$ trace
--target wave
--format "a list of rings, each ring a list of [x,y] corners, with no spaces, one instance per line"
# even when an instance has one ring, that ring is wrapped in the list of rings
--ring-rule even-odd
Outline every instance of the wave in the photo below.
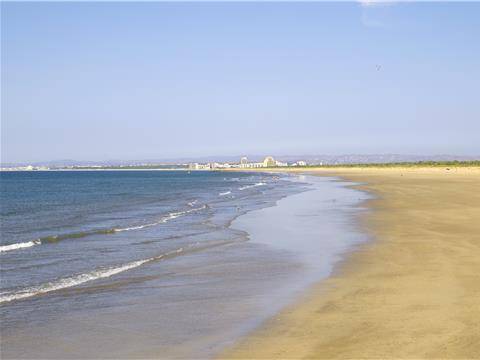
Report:
[[[43,237],[39,239],[42,244],[47,243],[55,243],[66,239],[70,239],[81,238],[94,235],[103,234],[113,234],[115,231],[115,229],[102,229],[98,230],[86,231],[80,232],[63,234],[44,237]]]
[[[50,282],[37,286],[32,286],[16,292],[6,293],[0,294],[0,303],[9,302],[34,296],[79,285],[91,281],[109,277],[137,267],[149,262],[167,257],[183,252],[183,248],[181,248],[155,257],[131,262],[117,267],[113,267],[97,270],[87,273],[80,274]]]
[[[194,200],[190,202],[187,204],[191,207],[193,207],[198,201],[199,200]]]
[[[259,182],[261,183],[257,183],[252,185],[248,185],[241,187],[239,187],[239,190],[244,190],[255,187],[260,186],[266,185],[266,183],[264,182]]]
[[[136,226],[124,228],[118,228],[112,229],[116,232],[128,231],[132,230],[136,230],[144,228],[158,225],[162,223],[165,223],[169,221],[184,215],[190,213],[198,211],[205,209],[208,205],[204,205],[201,207],[197,208],[193,208],[188,210],[177,212],[173,212],[162,218],[159,221],[151,223]]]
[[[220,241],[222,242],[209,243],[199,247],[200,241],[193,244],[152,257],[145,259],[134,261],[114,267],[103,268],[89,272],[63,278],[58,280],[35,286],[28,287],[15,292],[4,292],[0,293],[0,303],[4,303],[27,298],[39,295],[80,285],[92,281],[110,277],[117,274],[133,269],[150,262],[169,259],[187,252],[189,253],[232,243],[234,241]]]
[[[153,226],[157,225],[161,223],[161,221],[153,223],[152,223],[135,226],[123,228],[115,228],[111,230],[114,232],[120,232],[133,230],[137,230]]]
[[[225,191],[227,192],[223,192],[219,193],[219,196],[224,196],[232,193],[230,192],[232,191]]]
[[[175,212],[170,213],[159,220],[155,222],[122,228],[116,228],[87,231],[63,234],[42,237],[36,240],[13,244],[0,246],[0,252],[4,252],[26,248],[37,245],[55,243],[67,239],[76,239],[96,235],[103,235],[126,231],[137,230],[158,225],[192,212],[200,211],[207,208],[207,204],[202,206],[183,211]]]
[[[8,245],[0,246],[0,253],[15,250],[27,248],[37,245],[45,244],[54,243],[67,239],[74,239],[81,238],[98,234],[111,234],[115,233],[115,229],[100,229],[102,230],[97,230],[80,232],[63,234],[58,235],[54,235],[42,237],[36,240]]]
[[[6,245],[0,246],[0,252],[5,252],[19,249],[26,248],[41,244],[41,240],[39,239],[37,240],[29,241],[27,242],[17,243]]]

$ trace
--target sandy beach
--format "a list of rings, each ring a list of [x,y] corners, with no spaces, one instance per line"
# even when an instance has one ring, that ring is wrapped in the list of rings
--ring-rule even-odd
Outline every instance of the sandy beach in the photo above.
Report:
[[[1,359],[98,359],[153,358],[209,359],[241,339],[300,296],[312,285],[329,276],[344,254],[369,239],[357,226],[356,214],[364,212],[363,202],[369,195],[331,177],[305,176],[292,177],[258,174],[206,172],[190,174],[186,172],[99,172],[84,172],[46,172],[1,174],[9,180],[1,183],[15,193],[33,178],[48,188],[41,187],[40,194],[61,193],[61,189],[73,183],[76,191],[85,194],[82,207],[76,203],[68,207],[62,197],[58,209],[65,218],[71,213],[90,215],[93,205],[102,211],[101,216],[110,219],[104,223],[82,223],[75,232],[57,232],[57,237],[50,236],[25,247],[22,242],[12,243],[2,254],[2,289],[0,293]],[[27,231],[25,239],[41,237],[31,229],[22,227],[26,216],[21,213],[9,223]],[[118,194],[128,194],[132,206],[121,211],[125,201]],[[49,221],[48,213],[40,211],[34,221]],[[8,289],[9,282],[23,284],[23,288]],[[105,187],[90,187],[91,182],[105,182]],[[102,230],[91,234],[91,225]],[[109,205],[107,209],[100,207],[99,200]],[[136,192],[138,183],[142,183],[140,196]],[[42,197],[35,203],[44,209]],[[17,201],[10,201],[10,207],[17,207]],[[68,191],[64,196],[68,200],[72,193]],[[145,196],[148,202],[138,201]],[[166,195],[175,192],[171,199]]]
[[[311,173],[333,175],[361,183],[359,187],[377,196],[366,204],[370,209],[362,220],[362,225],[373,239],[352,252],[337,268],[333,276],[317,284],[303,297],[263,324],[260,328],[220,355],[220,358],[391,358],[411,359],[436,358],[476,359],[480,357],[480,168],[376,168],[338,169],[312,169]]]

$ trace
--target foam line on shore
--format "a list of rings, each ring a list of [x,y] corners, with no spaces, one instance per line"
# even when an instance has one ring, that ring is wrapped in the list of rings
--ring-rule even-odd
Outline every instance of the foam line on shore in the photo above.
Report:
[[[119,266],[102,268],[88,272],[67,277],[39,285],[32,286],[16,291],[0,293],[0,304],[28,298],[39,295],[80,285],[92,281],[110,277],[117,274],[133,269],[150,262],[163,260],[181,255],[186,253],[190,253],[232,243],[234,241],[220,241],[222,242],[210,243],[201,246],[197,246],[201,243],[198,242],[152,257],[123,264]]]

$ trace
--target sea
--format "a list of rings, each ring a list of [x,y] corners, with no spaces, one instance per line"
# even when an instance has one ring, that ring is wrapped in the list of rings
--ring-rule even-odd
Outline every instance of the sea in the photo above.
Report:
[[[0,172],[1,193],[0,285],[1,357],[7,358],[209,358],[255,328],[279,310],[312,283],[329,275],[344,254],[367,239],[355,225],[359,214],[366,209],[361,205],[369,196],[336,179],[266,173],[197,171],[39,171],[37,172]]]

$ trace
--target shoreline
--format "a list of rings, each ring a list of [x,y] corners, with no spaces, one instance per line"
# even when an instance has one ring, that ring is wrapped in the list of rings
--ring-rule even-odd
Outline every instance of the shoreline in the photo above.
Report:
[[[142,248],[135,246],[142,240],[157,238],[172,225],[172,231],[179,229],[180,224],[195,224],[199,222],[188,215],[161,227],[152,226],[135,233],[122,232],[113,237],[100,236],[94,240],[116,248],[118,243],[131,254],[132,249],[140,249],[137,256],[105,264],[102,258],[87,268],[65,272],[60,279],[79,280],[97,269],[107,270],[98,279],[32,296],[0,306],[5,330],[2,337],[2,353],[9,358],[30,357],[52,358],[72,356],[86,358],[104,357],[145,358],[165,357],[174,358],[210,358],[253,330],[303,293],[311,284],[329,275],[339,256],[362,240],[354,229],[351,215],[363,195],[330,178],[286,176],[282,186],[275,175],[270,182],[264,175],[246,174],[247,183],[238,182],[238,174],[227,174],[236,181],[224,184],[226,174],[216,174],[223,187],[212,191],[207,189],[212,199],[196,192],[199,203],[211,203],[213,212],[201,222],[220,226],[213,232],[186,234],[170,243],[165,241],[141,243]],[[76,246],[77,254],[90,247],[87,242],[66,241],[53,246],[22,250],[4,256],[14,259],[38,250],[39,257],[50,251],[58,259],[61,248]],[[188,251],[190,244],[197,246],[201,241],[218,242],[231,235],[235,241],[200,251]],[[239,200],[227,200],[218,194],[230,187]],[[167,250],[182,256],[162,257]],[[324,241],[318,244],[312,235],[320,235]],[[117,265],[126,266],[126,271],[117,272]],[[263,180],[272,186],[257,187]],[[318,219],[328,219],[323,226],[318,224]],[[28,318],[24,311],[34,311]],[[191,200],[189,195],[181,204]],[[62,352],[67,347],[70,353]]]
[[[288,172],[333,176],[359,183],[355,188],[373,193],[375,198],[367,201],[367,207],[372,210],[362,220],[362,227],[375,238],[355,248],[335,269],[331,276],[309,288],[297,302],[286,307],[256,330],[222,353],[219,358],[473,358],[480,353],[480,310],[475,309],[475,301],[480,295],[480,256],[479,243],[474,238],[480,231],[480,226],[474,220],[480,213],[480,168],[458,168],[453,171],[442,168],[346,168],[338,169],[293,170]]]
[[[351,188],[355,184],[333,177],[318,177],[309,175],[302,179],[295,178],[290,181],[308,183],[308,188],[302,192],[289,195],[278,200],[275,205],[252,211],[238,217],[232,222],[231,228],[248,233],[250,245],[263,247],[271,251],[283,254],[283,267],[289,267],[296,263],[297,270],[284,280],[275,291],[270,291],[265,299],[268,304],[268,316],[257,316],[257,321],[244,333],[227,341],[214,352],[214,356],[257,329],[261,324],[304,296],[304,294],[312,285],[329,277],[349,253],[355,251],[356,247],[371,240],[362,232],[358,231],[355,214],[362,211],[362,203],[370,198],[366,192]],[[326,221],[318,223],[319,218]],[[279,274],[270,274],[277,278]]]

